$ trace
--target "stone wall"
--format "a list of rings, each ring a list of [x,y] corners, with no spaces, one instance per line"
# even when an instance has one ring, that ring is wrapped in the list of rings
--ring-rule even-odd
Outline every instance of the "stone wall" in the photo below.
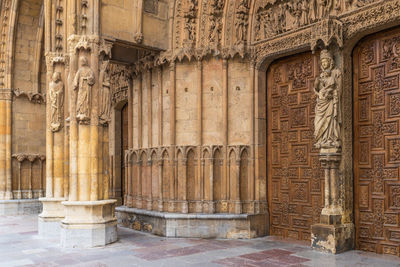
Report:
[[[44,47],[43,34],[43,4],[41,0],[22,0],[19,4],[19,12],[16,25],[14,60],[13,65],[13,84],[12,121],[12,186],[13,194],[15,199],[38,198],[44,196],[45,180],[45,157],[46,151],[45,146],[46,116],[45,101],[44,97],[46,90],[46,66],[43,51]]]

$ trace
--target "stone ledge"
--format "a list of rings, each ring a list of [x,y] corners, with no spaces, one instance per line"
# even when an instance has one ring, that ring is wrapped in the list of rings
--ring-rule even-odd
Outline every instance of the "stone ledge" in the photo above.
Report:
[[[190,213],[186,214],[180,213],[172,213],[155,211],[145,210],[134,208],[129,208],[125,206],[116,207],[116,212],[123,212],[134,213],[140,215],[144,215],[162,218],[167,219],[217,219],[221,220],[242,219],[247,219],[250,217],[255,215],[245,214],[230,214],[220,213],[216,214],[194,213],[190,214]]]
[[[0,200],[0,215],[23,215],[38,214],[41,212],[42,208],[41,202],[37,199],[20,199],[18,200]]]
[[[125,227],[131,228],[135,230],[147,232],[157,235],[168,237],[201,238],[219,238],[246,239],[258,237],[267,235],[268,223],[268,214],[183,214],[144,210],[121,206],[116,208],[116,213],[119,225]]]

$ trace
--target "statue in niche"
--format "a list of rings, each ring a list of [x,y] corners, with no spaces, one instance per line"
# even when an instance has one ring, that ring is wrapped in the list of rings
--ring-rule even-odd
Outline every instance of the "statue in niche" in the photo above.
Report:
[[[50,125],[51,131],[56,132],[60,130],[61,128],[62,118],[62,114],[64,89],[64,85],[61,79],[61,73],[59,72],[54,72],[52,76],[52,81],[50,82],[49,89],[49,96],[51,113],[50,114]]]
[[[76,117],[78,121],[83,124],[87,124],[90,120],[90,108],[92,88],[95,83],[95,77],[94,73],[89,66],[87,58],[85,56],[81,56],[79,60],[79,64],[80,66],[75,76],[73,83],[73,89],[78,91],[77,101],[76,106]]]
[[[109,70],[107,68],[109,63],[108,61],[104,61],[101,66],[101,70],[102,84],[100,99],[101,103],[100,110],[99,115],[100,113],[100,122],[103,124],[108,124],[111,120],[111,91],[110,87],[111,87]]]
[[[309,0],[303,0],[301,8],[302,12],[302,16],[301,23],[302,25],[306,25],[310,23],[310,5]]]
[[[221,38],[222,24],[221,19],[222,21],[222,15],[224,4],[224,2],[220,0],[212,0],[210,5],[211,9],[210,13],[209,38],[210,42],[219,43]]]
[[[288,10],[295,19],[294,23],[294,27],[300,27],[301,23],[302,13],[302,3],[300,2],[292,1],[290,5],[287,6],[287,8]],[[302,2],[306,2],[305,0]]]
[[[248,23],[248,13],[249,9],[247,0],[240,0],[238,7],[236,11],[235,23],[236,35],[236,44],[243,43],[246,39]]]
[[[194,42],[196,38],[195,33],[196,35],[196,9],[197,1],[195,0],[188,0],[187,8],[185,13],[184,16],[184,27],[186,34],[186,41],[189,41]]]
[[[315,109],[315,118],[314,123],[315,129],[314,136],[317,142],[316,145],[317,148],[340,148],[340,142],[341,116],[340,109],[340,97],[342,89],[342,75],[339,69],[335,68],[334,60],[332,55],[328,50],[323,50],[320,55],[321,65],[321,74],[315,81],[314,91],[317,96],[317,103]]]

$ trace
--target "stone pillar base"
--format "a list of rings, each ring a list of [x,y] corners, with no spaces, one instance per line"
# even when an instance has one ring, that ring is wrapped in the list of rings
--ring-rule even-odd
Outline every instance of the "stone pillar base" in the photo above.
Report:
[[[65,214],[64,207],[61,203],[66,200],[63,198],[41,198],[39,199],[43,206],[43,212],[39,215],[38,220],[38,230],[39,236],[44,237],[59,237],[60,233],[60,223],[62,219],[64,219]]]
[[[62,203],[65,207],[65,218],[61,223],[61,246],[65,248],[84,248],[100,246],[104,246],[117,241],[117,219],[115,215],[115,208],[116,200],[102,200],[98,201],[67,201]]]
[[[311,230],[311,244],[312,248],[321,251],[328,252],[334,254],[341,253],[353,249],[354,245],[354,226],[351,222],[350,224],[339,224],[335,225],[319,224],[312,225]]]
[[[0,200],[0,215],[10,216],[19,215],[25,215],[36,214],[40,213],[42,206],[41,208],[41,203],[36,199],[26,199],[22,200]]]

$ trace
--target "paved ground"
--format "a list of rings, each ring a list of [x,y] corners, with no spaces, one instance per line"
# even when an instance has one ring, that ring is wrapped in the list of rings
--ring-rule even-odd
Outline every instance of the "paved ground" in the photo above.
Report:
[[[400,258],[353,251],[335,256],[314,251],[304,244],[280,241],[272,237],[261,238],[250,240],[212,240],[190,239],[170,239],[158,237],[124,228],[119,228],[119,241],[106,247],[89,249],[61,249],[58,244],[58,240],[40,239],[37,234],[37,216],[0,216],[0,266],[124,266],[170,266],[174,267],[187,266],[253,266],[321,266],[325,267],[334,266],[400,266]]]

